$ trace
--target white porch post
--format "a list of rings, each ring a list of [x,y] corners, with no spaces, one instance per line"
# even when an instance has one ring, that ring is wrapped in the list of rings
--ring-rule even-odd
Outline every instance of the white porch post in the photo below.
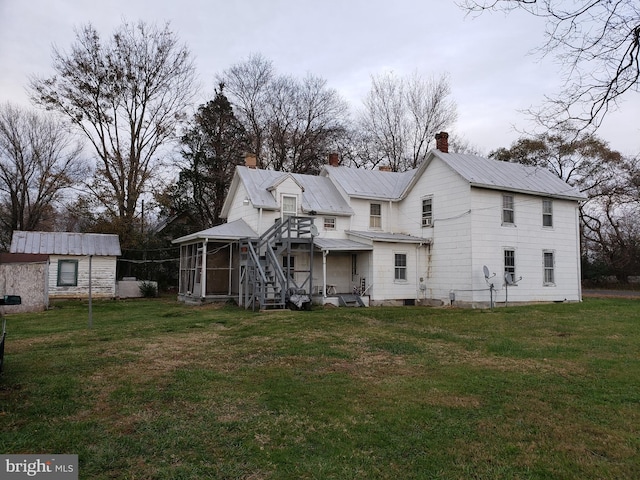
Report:
[[[233,256],[233,243],[229,243],[229,263],[228,284],[228,295],[231,296],[232,290],[232,278]]]
[[[327,256],[329,252],[328,250],[323,250],[323,265],[322,263],[323,269],[323,298],[327,298]]]
[[[206,280],[207,258],[207,246],[208,240],[204,238],[203,245],[203,253],[201,271],[201,297],[203,300],[206,296]]]

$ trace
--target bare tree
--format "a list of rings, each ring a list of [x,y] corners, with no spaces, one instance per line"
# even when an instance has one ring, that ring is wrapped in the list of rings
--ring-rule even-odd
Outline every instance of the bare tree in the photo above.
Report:
[[[227,95],[231,100],[236,110],[236,114],[251,137],[252,153],[256,154],[258,167],[264,168],[267,162],[263,158],[263,149],[268,121],[266,107],[270,86],[275,76],[274,68],[271,61],[258,54],[253,54],[245,61],[234,65],[217,77],[219,84],[224,85]]]
[[[276,74],[270,61],[258,55],[254,55],[244,62],[233,66],[218,77],[234,106],[250,137],[260,167],[302,173],[316,173],[332,148],[346,136],[348,106],[335,89],[328,88],[326,80],[310,74],[301,79],[291,76]]]
[[[13,230],[33,230],[41,228],[51,228],[54,220],[56,203],[60,201],[66,189],[79,183],[87,173],[86,165],[81,160],[82,146],[74,140],[68,129],[59,121],[31,111],[24,110],[7,103],[0,107],[0,225],[2,229],[0,240],[6,248]]]
[[[173,139],[176,126],[184,117],[183,112],[190,104],[194,94],[194,68],[189,52],[185,46],[181,46],[167,24],[162,28],[140,22],[135,25],[124,23],[107,40],[103,40],[93,26],[87,25],[76,32],[76,40],[68,53],[53,48],[53,68],[57,75],[47,78],[32,77],[30,84],[31,99],[37,104],[58,112],[72,121],[88,139],[98,159],[96,174],[90,188],[111,217],[126,231],[132,225],[139,199],[160,168],[159,149]]]
[[[575,123],[581,131],[589,127],[598,127],[608,112],[616,107],[616,103],[622,96],[631,91],[639,92],[640,86],[640,3],[636,0],[579,0],[568,2],[551,0],[463,0],[462,5],[468,12],[482,12],[486,10],[510,11],[520,9],[546,20],[546,41],[539,50],[543,55],[555,54],[564,66],[566,83],[564,89],[554,97],[547,97],[547,102],[541,109],[531,112],[537,120],[548,128],[555,128],[558,124]]]
[[[450,98],[451,91],[447,75],[437,78],[424,78],[416,73],[408,77],[398,77],[391,73],[373,76],[371,89],[363,102],[365,108],[360,112],[358,124],[361,134],[361,155],[369,166],[374,167],[382,161],[388,162],[393,171],[402,171],[416,167],[426,157],[430,143],[436,132],[448,129],[455,121],[457,117],[455,102]]]

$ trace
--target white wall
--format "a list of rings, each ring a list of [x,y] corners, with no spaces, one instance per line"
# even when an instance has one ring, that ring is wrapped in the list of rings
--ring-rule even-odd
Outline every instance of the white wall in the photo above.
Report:
[[[515,262],[516,278],[522,277],[517,286],[508,288],[508,302],[529,301],[580,301],[579,251],[577,209],[577,202],[573,201],[553,199],[553,227],[542,227],[542,197],[523,194],[514,194],[515,223],[511,225],[502,225],[501,219],[502,207],[502,192],[483,189],[473,189],[473,265],[474,283],[478,288],[487,284],[482,273],[482,266],[487,265],[491,271],[496,273],[496,277],[491,280],[497,288],[497,298],[499,302],[505,301],[506,292],[504,288],[504,249],[511,249],[515,251]],[[554,252],[555,262],[555,285],[544,285],[543,276],[543,254],[545,250]],[[480,296],[476,294],[476,300],[481,300]]]
[[[450,290],[457,290],[459,298],[472,300],[472,281],[470,277],[471,259],[471,228],[469,212],[471,208],[470,189],[469,184],[437,158],[434,158],[414,187],[401,204],[402,209],[397,215],[399,228],[402,232],[433,241],[431,247],[422,253],[429,256],[421,265],[422,269],[417,276],[425,278],[426,290],[423,296],[442,300],[448,303]],[[433,227],[421,227],[422,206],[422,199],[428,196],[432,196],[433,220]]]
[[[49,298],[87,298],[89,285],[89,256],[58,256],[52,255],[50,259],[48,284],[49,286]],[[111,298],[115,297],[116,282],[116,257],[112,256],[93,256],[91,263],[92,271],[91,275],[92,285],[92,297],[97,298]],[[78,260],[78,273],[77,286],[57,286],[58,270],[58,260]]]

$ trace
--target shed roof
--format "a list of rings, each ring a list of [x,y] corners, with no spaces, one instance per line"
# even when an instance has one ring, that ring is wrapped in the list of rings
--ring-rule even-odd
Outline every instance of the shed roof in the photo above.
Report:
[[[72,255],[121,256],[121,251],[118,234],[110,234],[56,232],[13,231],[10,253],[60,255]]]
[[[321,250],[332,251],[366,251],[374,249],[371,245],[366,244],[352,240],[346,239],[336,239],[319,237],[315,237],[313,240],[314,245]]]
[[[346,233],[353,236],[379,242],[404,243],[408,243],[427,244],[432,243],[430,239],[423,238],[401,233],[395,233],[380,231],[347,231]]]

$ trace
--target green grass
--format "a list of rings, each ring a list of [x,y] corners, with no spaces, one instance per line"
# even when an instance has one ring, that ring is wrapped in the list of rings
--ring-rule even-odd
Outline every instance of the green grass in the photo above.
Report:
[[[588,299],[582,304],[560,304],[480,310],[436,309],[420,307],[316,310],[255,313],[231,307],[187,307],[166,299],[93,303],[93,328],[89,331],[87,306],[79,302],[62,303],[48,312],[8,316],[5,370],[0,379],[0,450],[4,453],[71,453],[80,455],[80,478],[113,479],[611,479],[640,478],[640,301]]]

